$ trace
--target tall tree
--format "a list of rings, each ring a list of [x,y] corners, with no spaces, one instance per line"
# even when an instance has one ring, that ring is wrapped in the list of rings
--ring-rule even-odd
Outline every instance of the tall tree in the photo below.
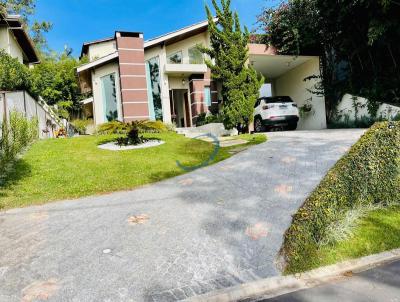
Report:
[[[32,15],[34,15],[36,7],[36,0],[0,0],[0,13],[5,14],[14,14],[21,15],[22,20],[26,28],[29,32],[36,47],[39,52],[48,51],[48,46],[47,41],[44,34],[50,31],[52,27],[52,23],[47,21],[43,21],[31,20]]]
[[[32,85],[30,91],[36,96],[40,96],[46,101],[48,105],[57,106],[59,114],[62,118],[76,117],[81,108],[80,101],[85,97],[79,93],[79,86],[75,70],[76,67],[86,62],[87,58],[83,58],[81,61],[76,59],[67,53],[60,54],[62,55],[55,54],[43,58],[41,63],[31,70],[31,81]]]
[[[246,27],[242,30],[237,12],[232,12],[230,6],[231,0],[221,0],[221,7],[217,4],[216,0],[212,0],[218,21],[215,20],[210,8],[206,6],[207,17],[208,16],[211,48],[201,48],[202,52],[208,55],[210,59],[205,62],[211,70],[213,79],[222,83],[222,94],[223,100],[221,113],[223,118],[224,124],[227,129],[231,129],[234,127],[246,128],[253,119],[254,105],[259,95],[259,90],[264,81],[251,66],[248,66],[248,46],[250,34]]]

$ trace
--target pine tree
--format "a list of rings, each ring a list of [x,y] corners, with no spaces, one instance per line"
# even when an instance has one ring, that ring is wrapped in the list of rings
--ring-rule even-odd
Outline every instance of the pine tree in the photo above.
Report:
[[[222,83],[222,94],[223,100],[221,114],[226,128],[230,129],[237,127],[246,129],[253,120],[254,105],[259,94],[259,90],[264,81],[251,66],[248,66],[249,53],[248,46],[250,34],[246,27],[242,30],[237,12],[232,12],[230,8],[231,0],[221,0],[221,6],[220,8],[215,0],[211,0],[216,12],[217,22],[215,19],[209,7],[205,6],[209,22],[209,27],[211,48],[201,48],[202,52],[209,56],[211,60],[206,60],[206,63],[211,70],[213,79]]]

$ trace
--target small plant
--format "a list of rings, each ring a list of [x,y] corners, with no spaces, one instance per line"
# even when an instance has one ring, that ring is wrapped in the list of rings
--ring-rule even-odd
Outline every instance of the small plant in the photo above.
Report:
[[[71,122],[71,123],[77,132],[81,135],[85,135],[87,130],[88,125],[92,124],[92,120],[88,120],[78,119]]]
[[[0,176],[5,176],[8,168],[16,160],[18,155],[33,141],[38,138],[38,121],[36,118],[30,120],[25,118],[24,114],[16,111],[11,111],[9,117],[9,121],[1,124],[0,143]]]
[[[132,124],[131,128],[128,132],[125,137],[121,137],[116,139],[116,142],[118,146],[122,146],[137,145],[147,142],[148,140],[144,138],[139,135],[139,130],[137,126],[138,125]]]

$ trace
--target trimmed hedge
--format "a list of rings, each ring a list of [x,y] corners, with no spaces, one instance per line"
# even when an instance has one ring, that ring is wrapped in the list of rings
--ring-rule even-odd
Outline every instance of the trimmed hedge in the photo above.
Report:
[[[400,126],[399,122],[391,123],[392,127],[386,122],[374,124],[341,160],[329,171],[327,175],[294,216],[292,224],[285,234],[284,242],[281,252],[286,261],[286,273],[297,273],[309,269],[313,259],[317,257],[318,248],[323,240],[327,237],[328,227],[342,218],[350,209],[371,205],[378,205],[400,204]]]

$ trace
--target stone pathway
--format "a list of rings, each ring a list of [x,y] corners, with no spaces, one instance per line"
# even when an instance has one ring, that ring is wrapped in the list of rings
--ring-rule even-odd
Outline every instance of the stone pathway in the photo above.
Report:
[[[363,133],[359,130],[320,131],[271,133],[269,142],[248,149],[221,163],[175,178],[135,190],[85,198],[74,201],[65,201],[41,206],[0,212],[0,301],[80,301],[175,301],[214,290],[280,274],[276,264],[276,258],[282,242],[282,237],[291,222],[291,217],[330,168]]]

